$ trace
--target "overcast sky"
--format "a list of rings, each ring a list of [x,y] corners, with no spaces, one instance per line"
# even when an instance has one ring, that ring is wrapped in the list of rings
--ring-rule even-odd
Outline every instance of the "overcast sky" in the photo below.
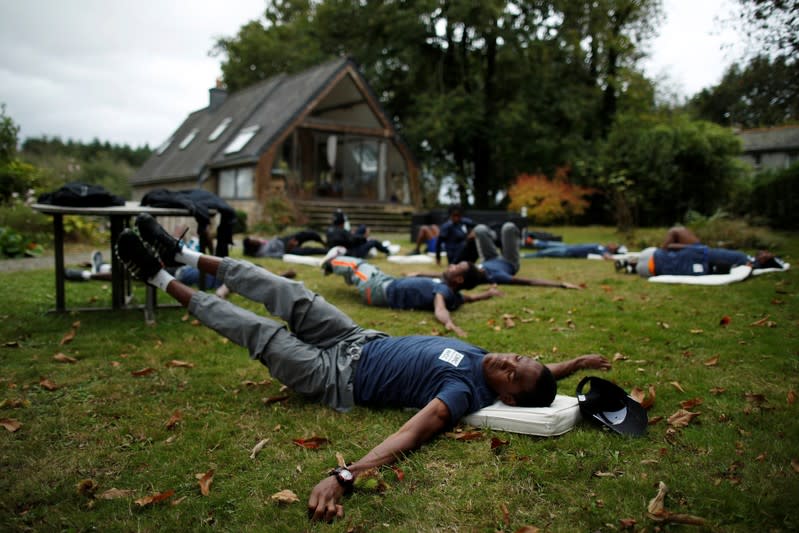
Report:
[[[208,90],[221,75],[220,58],[208,56],[217,37],[234,35],[243,24],[262,15],[266,0],[0,0],[0,103],[6,103],[6,113],[21,127],[20,139],[45,135],[88,142],[95,138],[119,144],[159,146],[191,112],[207,106]],[[732,31],[722,32],[718,18],[727,19],[735,0],[664,0],[665,18],[651,47],[652,58],[642,64],[650,77],[664,81],[668,91],[685,97],[719,81],[726,67],[738,58],[731,52],[722,50],[722,46],[733,44],[736,36]]]

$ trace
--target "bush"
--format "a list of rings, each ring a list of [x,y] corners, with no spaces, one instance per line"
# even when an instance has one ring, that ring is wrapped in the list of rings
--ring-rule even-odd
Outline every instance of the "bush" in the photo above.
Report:
[[[720,247],[734,249],[748,249],[752,250],[763,249],[774,251],[780,249],[783,244],[782,239],[778,237],[766,227],[756,227],[749,224],[745,219],[733,218],[725,212],[717,211],[714,215],[707,217],[695,212],[689,212],[685,219],[685,225],[693,230],[704,244],[714,247]]]
[[[7,257],[17,257],[22,255],[33,256],[37,256],[41,254],[43,250],[41,245],[17,232],[10,228],[6,227],[0,226],[0,254]]]
[[[751,193],[745,199],[749,202],[745,207],[750,216],[758,216],[764,218],[775,227],[787,229],[799,228],[799,163],[796,163],[787,169],[780,171],[761,174],[756,177],[751,189]]]
[[[507,210],[518,211],[525,207],[527,208],[527,216],[533,219],[537,224],[548,224],[558,222],[569,222],[573,217],[583,214],[590,204],[586,198],[592,194],[594,190],[569,183],[567,179],[568,169],[561,168],[556,173],[555,177],[551,181],[547,176],[540,174],[531,175],[523,174],[518,176],[515,183],[508,189],[508,195],[511,199]]]
[[[235,212],[236,219],[234,224],[233,233],[235,234],[248,233],[248,215],[246,211],[236,209]]]

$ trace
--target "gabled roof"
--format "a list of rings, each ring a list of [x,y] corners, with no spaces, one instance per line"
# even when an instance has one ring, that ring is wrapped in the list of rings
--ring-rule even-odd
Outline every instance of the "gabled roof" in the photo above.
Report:
[[[209,107],[193,112],[174,133],[170,145],[160,154],[154,153],[130,180],[132,185],[137,185],[171,181],[182,179],[200,178],[208,169],[256,162],[263,152],[267,149],[304,113],[309,112],[312,105],[324,92],[331,89],[331,83],[350,71],[357,73],[357,69],[352,61],[346,58],[338,58],[293,75],[279,75],[231,94],[215,110]],[[226,155],[225,149],[241,130],[252,125],[260,126],[258,130],[242,149]],[[215,140],[209,142],[209,136],[228,116],[231,120],[224,133]],[[196,137],[182,150],[180,144],[196,128]],[[381,109],[381,127],[392,128]]]
[[[761,152],[771,152],[794,151],[799,150],[799,126],[780,126],[782,127],[764,128],[743,130],[738,133],[742,141],[744,153]]]

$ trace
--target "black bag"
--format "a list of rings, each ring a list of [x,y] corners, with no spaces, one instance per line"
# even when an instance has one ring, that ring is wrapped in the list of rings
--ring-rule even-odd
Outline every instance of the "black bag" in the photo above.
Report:
[[[112,194],[101,186],[88,184],[77,182],[71,182],[52,192],[40,195],[38,199],[38,203],[63,206],[78,207],[96,207],[119,206],[125,205],[125,200],[118,196]]]

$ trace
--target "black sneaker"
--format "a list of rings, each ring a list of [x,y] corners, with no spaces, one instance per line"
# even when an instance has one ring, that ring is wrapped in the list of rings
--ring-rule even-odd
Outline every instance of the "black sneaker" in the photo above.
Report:
[[[163,264],[154,248],[142,240],[139,235],[132,230],[128,228],[121,233],[117,241],[115,248],[115,254],[124,267],[131,275],[140,280],[146,281],[154,276],[163,268]]]
[[[175,238],[171,235],[148,213],[141,213],[136,217],[135,224],[141,238],[147,243],[153,247],[163,262],[168,266],[176,266],[180,263],[175,262],[174,257],[180,250],[183,244],[182,241]]]

